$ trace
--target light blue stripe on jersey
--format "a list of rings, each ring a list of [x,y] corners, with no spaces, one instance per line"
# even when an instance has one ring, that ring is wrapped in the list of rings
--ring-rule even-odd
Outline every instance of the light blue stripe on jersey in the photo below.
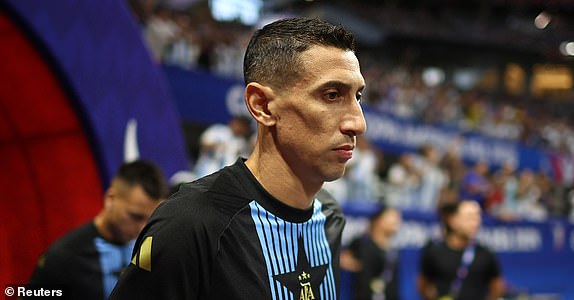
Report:
[[[125,245],[116,245],[108,242],[100,237],[95,237],[94,242],[95,246],[99,254],[100,265],[101,269],[103,286],[104,298],[102,299],[107,299],[112,291],[118,279],[119,274],[123,268],[130,263],[133,247],[136,241],[133,241]]]
[[[324,228],[326,219],[322,211],[322,203],[315,198],[312,218],[305,223],[293,223],[285,221],[268,212],[254,200],[250,204],[251,213],[264,256],[273,300],[294,300],[294,295],[272,276],[296,271],[298,252],[298,237],[302,235],[304,242],[304,247],[310,266],[314,267],[327,264],[328,268],[324,279],[319,288],[321,300],[336,299],[336,289],[333,270],[331,264],[332,256]]]

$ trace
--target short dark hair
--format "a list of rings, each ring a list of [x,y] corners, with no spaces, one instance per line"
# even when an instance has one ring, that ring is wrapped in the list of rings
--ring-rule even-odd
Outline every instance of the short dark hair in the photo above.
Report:
[[[167,182],[160,168],[155,164],[149,161],[143,160],[137,160],[132,162],[128,162],[121,165],[114,178],[123,181],[131,187],[138,185],[142,187],[147,195],[154,199],[162,199],[168,196],[169,190]]]
[[[355,40],[353,34],[342,26],[332,24],[316,18],[289,18],[273,22],[256,31],[249,42],[244,59],[244,83],[256,82],[267,84],[279,89],[291,86],[300,75],[301,63],[299,59],[299,54],[307,50],[313,45],[330,46],[355,52]]]
[[[450,234],[453,230],[448,222],[448,220],[458,212],[460,205],[461,201],[455,200],[457,201],[448,201],[441,204],[438,208],[438,214],[439,220],[446,231],[447,234]]]
[[[370,214],[369,219],[369,228],[372,229],[375,224],[379,219],[383,217],[384,214],[390,211],[399,211],[395,208],[390,206],[384,205],[380,204],[382,205],[377,205],[377,207],[374,213]]]

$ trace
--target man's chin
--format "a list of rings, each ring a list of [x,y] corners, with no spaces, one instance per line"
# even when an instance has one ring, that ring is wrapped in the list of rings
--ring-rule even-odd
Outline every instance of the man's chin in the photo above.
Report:
[[[331,174],[327,175],[324,181],[327,182],[331,182],[339,179],[343,177],[344,175],[344,170],[339,173]]]

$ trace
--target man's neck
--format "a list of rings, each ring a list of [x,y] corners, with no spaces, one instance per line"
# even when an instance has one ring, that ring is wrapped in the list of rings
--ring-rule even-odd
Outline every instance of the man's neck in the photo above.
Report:
[[[375,234],[377,233],[371,235],[371,236],[376,245],[380,248],[385,250],[389,248],[389,242],[390,238],[387,236],[383,234]]]
[[[107,224],[106,223],[104,215],[105,211],[101,211],[94,219],[94,224],[98,233],[106,240],[109,241],[113,241],[113,235],[109,229]]]
[[[280,201],[292,207],[300,209],[308,209],[312,206],[315,195],[320,189],[322,185],[321,183],[315,184],[304,182],[296,176],[286,163],[275,156],[266,155],[256,147],[250,157],[245,163],[247,167],[265,189],[268,192]]]
[[[462,250],[466,248],[469,244],[470,243],[470,239],[459,234],[455,233],[451,233],[449,234],[448,234],[445,240],[448,246],[452,249],[458,250]]]

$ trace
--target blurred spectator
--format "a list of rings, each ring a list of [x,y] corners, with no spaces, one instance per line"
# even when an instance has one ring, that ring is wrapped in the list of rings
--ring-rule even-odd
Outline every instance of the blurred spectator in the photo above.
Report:
[[[423,299],[450,299],[481,300],[488,299],[492,300],[499,299],[504,293],[504,283],[499,263],[496,255],[475,239],[481,225],[481,211],[480,206],[477,202],[470,200],[462,200],[443,204],[440,208],[439,213],[444,229],[444,239],[439,241],[430,241],[423,247],[420,258],[420,271],[417,281],[418,292]]]
[[[516,220],[517,218],[514,212],[516,211],[516,195],[518,183],[515,173],[515,164],[511,162],[506,162],[501,167],[493,176],[491,193],[489,195],[485,204],[485,210],[491,214],[503,220],[508,221]]]
[[[107,299],[123,269],[130,263],[134,241],[159,203],[167,197],[168,187],[161,171],[157,166],[150,162],[141,160],[123,164],[117,172],[105,194],[104,207],[92,221],[68,233],[52,244],[40,258],[28,284],[46,288],[60,286],[65,287],[65,297],[69,299]]]
[[[539,202],[541,206],[547,214],[549,216],[565,217],[568,211],[566,206],[567,204],[567,195],[563,195],[564,191],[562,191],[563,188],[561,184],[559,189],[558,185],[554,185],[552,179],[548,175],[543,172],[537,172],[535,176],[535,181],[537,185],[540,190],[540,195]]]
[[[568,204],[567,202],[568,210],[568,218],[570,222],[574,223],[574,189],[570,191],[567,196]]]
[[[225,33],[223,39],[213,48],[214,60],[212,67],[213,72],[230,77],[238,78],[242,78],[243,74],[243,60],[244,52],[247,46],[249,35],[242,35],[234,30],[230,30]]]
[[[529,170],[524,170],[520,172],[518,179],[513,175],[513,169],[507,167],[503,169],[503,173],[506,178],[504,188],[504,195],[502,203],[493,207],[492,214],[505,221],[510,221],[523,219],[530,220],[545,220],[548,214],[548,210],[541,201],[542,192],[536,181],[536,177],[535,173]]]
[[[481,208],[485,208],[486,200],[491,191],[491,186],[489,181],[487,175],[489,168],[488,164],[484,161],[477,161],[471,169],[467,170],[462,182],[460,189],[460,199],[469,199],[477,201],[480,204]]]
[[[450,189],[457,190],[459,189],[463,181],[466,170],[466,166],[462,159],[460,151],[461,146],[459,137],[452,140],[447,147],[446,151],[440,163],[440,167],[445,171],[449,180],[448,185]]]
[[[200,138],[200,151],[198,159],[193,170],[194,175],[198,178],[212,173],[224,167],[232,164],[236,161],[238,157],[242,156],[246,157],[250,152],[249,140],[251,133],[251,119],[244,116],[235,116],[226,124],[215,124],[206,129]]]
[[[420,183],[420,175],[413,165],[412,154],[406,152],[399,155],[398,161],[391,165],[387,177],[387,184],[385,187],[385,194],[386,204],[392,207],[403,209],[413,209],[416,202],[417,193]]]
[[[195,33],[190,26],[190,16],[180,13],[176,15],[175,19],[178,29],[174,36],[162,51],[163,63],[171,65],[176,65],[185,69],[189,69],[196,66],[201,47],[199,44],[199,40]]]
[[[422,146],[419,150],[419,156],[416,157],[414,164],[418,174],[421,176],[421,182],[418,194],[416,197],[414,205],[420,210],[430,212],[435,211],[439,196],[441,192],[448,184],[449,180],[446,173],[439,167],[440,155],[435,146],[428,144]]]
[[[547,212],[540,202],[541,191],[536,182],[535,173],[529,170],[523,170],[519,176],[518,184],[516,192],[516,213],[522,218],[530,220],[544,220],[547,216]]]
[[[179,32],[179,30],[176,24],[173,20],[172,13],[168,8],[160,5],[156,7],[154,13],[148,21],[144,30],[145,39],[154,58],[157,62],[161,62],[162,57],[166,48],[172,40],[174,40]]]
[[[354,272],[354,282],[353,295],[355,300],[367,300],[380,299],[393,300],[400,299],[400,286],[398,270],[399,268],[399,262],[398,249],[394,249],[391,244],[392,239],[399,230],[402,220],[401,214],[398,210],[386,207],[381,209],[371,217],[368,230],[365,234],[354,239],[350,244],[348,248],[342,251],[341,256],[341,267],[348,271]]]
[[[353,152],[353,156],[346,169],[344,177],[347,182],[348,192],[347,199],[362,201],[378,201],[379,197],[379,192],[380,180],[377,173],[378,159],[377,154],[368,140],[363,135],[356,138],[356,146]]]

